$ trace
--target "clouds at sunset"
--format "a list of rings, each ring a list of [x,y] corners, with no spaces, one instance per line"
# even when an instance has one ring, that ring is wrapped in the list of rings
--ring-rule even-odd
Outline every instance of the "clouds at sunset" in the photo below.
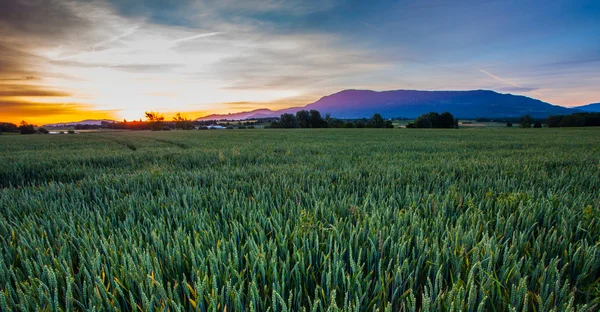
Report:
[[[542,2],[490,1],[435,2],[426,6],[415,6],[412,2],[384,1],[367,2],[327,1],[151,1],[124,0],[103,1],[16,0],[0,5],[0,119],[11,121],[27,118],[51,122],[84,119],[94,116],[137,119],[147,110],[196,114],[223,113],[239,107],[245,110],[264,107],[274,109],[310,103],[327,94],[350,88],[383,89],[490,89],[527,95],[555,104],[569,106],[598,101],[600,94],[593,86],[599,85],[597,72],[600,67],[600,44],[597,39],[599,7],[591,1],[551,3]]]

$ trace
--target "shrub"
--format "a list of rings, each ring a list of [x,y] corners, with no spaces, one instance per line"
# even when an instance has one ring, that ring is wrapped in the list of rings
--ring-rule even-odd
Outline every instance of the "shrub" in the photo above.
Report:
[[[42,134],[47,134],[50,132],[45,128],[42,127],[37,130],[37,131]]]

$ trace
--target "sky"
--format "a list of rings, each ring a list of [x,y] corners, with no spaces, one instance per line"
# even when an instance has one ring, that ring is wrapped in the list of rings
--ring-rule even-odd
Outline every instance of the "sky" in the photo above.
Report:
[[[555,105],[576,106],[600,101],[600,0],[437,0],[433,1],[249,0],[194,1],[190,0],[0,0],[0,121],[17,122],[24,120],[37,124],[107,118],[118,120],[143,118],[145,111],[158,111],[169,117],[178,112],[192,118],[218,113],[246,111],[261,108],[278,109],[309,104],[324,96],[346,89],[394,90],[399,89],[437,90],[464,90],[485,89],[534,97]]]

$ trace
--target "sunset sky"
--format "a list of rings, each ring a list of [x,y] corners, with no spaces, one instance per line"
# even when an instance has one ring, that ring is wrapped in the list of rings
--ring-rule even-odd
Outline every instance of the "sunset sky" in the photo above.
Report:
[[[350,1],[242,0],[193,1],[179,0],[120,0],[106,1],[84,0],[0,0],[0,121],[42,123],[91,119],[140,119],[147,110],[162,111],[167,117],[178,111],[194,119],[208,114],[244,111],[259,108],[275,109],[308,104],[323,96],[345,89],[391,90],[396,89],[446,90],[491,89],[500,92],[527,95],[556,105],[571,106],[600,102],[600,0],[533,1],[523,0]]]

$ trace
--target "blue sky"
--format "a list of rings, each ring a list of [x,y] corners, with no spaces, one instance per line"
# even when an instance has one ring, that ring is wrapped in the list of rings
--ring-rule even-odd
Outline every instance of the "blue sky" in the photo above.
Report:
[[[13,118],[17,116],[54,120],[84,115],[137,119],[150,109],[167,113],[184,112],[193,117],[216,112],[231,112],[265,107],[274,109],[311,103],[324,95],[351,88],[382,90],[398,89],[447,90],[491,89],[499,92],[521,94],[566,107],[600,102],[600,1],[523,1],[501,0],[461,1],[256,1],[192,1],[124,0],[100,1],[44,0],[36,1],[16,0],[0,5],[0,83],[5,91],[0,93],[0,117]]]

